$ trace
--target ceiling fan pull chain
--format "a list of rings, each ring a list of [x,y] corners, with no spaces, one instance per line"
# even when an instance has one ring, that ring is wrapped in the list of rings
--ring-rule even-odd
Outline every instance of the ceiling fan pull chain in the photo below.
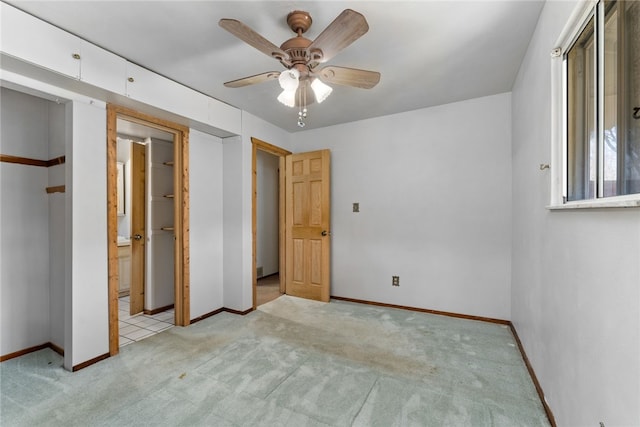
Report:
[[[307,116],[306,99],[306,81],[305,84],[299,88],[299,103],[298,101],[299,106],[298,120],[297,124],[301,128],[305,126],[305,120]]]
[[[303,114],[303,118],[305,118],[306,120],[307,114],[307,107],[306,109],[307,101],[307,83],[305,80],[305,84],[303,92],[304,101],[303,104],[303,108],[302,112]]]

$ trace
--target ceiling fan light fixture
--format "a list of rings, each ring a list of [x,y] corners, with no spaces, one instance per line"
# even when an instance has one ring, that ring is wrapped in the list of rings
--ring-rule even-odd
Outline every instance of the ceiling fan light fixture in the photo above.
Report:
[[[323,82],[316,78],[311,84],[311,87],[314,93],[317,102],[320,103],[324,101],[331,93],[333,89],[329,86],[323,83]]]
[[[295,91],[298,87],[300,74],[298,70],[294,68],[281,72],[278,78],[281,88],[286,91]]]
[[[290,90],[285,89],[277,98],[277,100],[286,106],[291,108],[295,107],[296,89]]]
[[[345,9],[312,41],[302,36],[309,28],[312,22],[310,13],[297,10],[290,13],[287,17],[287,24],[296,35],[278,46],[266,39],[246,25],[235,19],[220,19],[219,25],[236,37],[270,57],[279,61],[287,69],[281,72],[272,71],[224,83],[225,87],[242,87],[271,80],[277,78],[283,91],[277,98],[280,103],[292,108],[299,107],[298,126],[303,127],[307,116],[307,105],[316,102],[321,103],[331,94],[333,89],[325,83],[371,89],[380,81],[380,73],[376,72],[346,67],[328,66],[317,68],[320,64],[328,61],[367,32],[369,27],[364,15],[350,9]],[[321,76],[321,80],[315,76]]]

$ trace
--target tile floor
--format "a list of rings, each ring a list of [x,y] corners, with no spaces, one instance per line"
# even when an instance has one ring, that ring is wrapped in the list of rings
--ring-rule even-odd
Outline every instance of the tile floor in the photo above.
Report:
[[[119,334],[120,348],[133,342],[138,341],[168,329],[174,326],[174,310],[173,308],[163,312],[152,315],[146,315],[142,313],[132,316],[129,313],[129,305],[130,303],[129,296],[119,298]]]

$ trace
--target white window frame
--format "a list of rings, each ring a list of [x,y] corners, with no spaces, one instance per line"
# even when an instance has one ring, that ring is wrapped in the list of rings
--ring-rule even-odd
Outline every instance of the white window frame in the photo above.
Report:
[[[619,208],[640,207],[640,194],[635,194],[607,197],[595,196],[597,198],[572,201],[567,201],[568,151],[566,111],[568,107],[566,96],[566,64],[564,60],[564,55],[576,39],[590,18],[594,14],[597,7],[604,9],[603,3],[598,0],[588,0],[578,4],[571,15],[566,26],[561,33],[551,53],[551,151],[551,185],[550,204],[546,207],[551,210],[564,209],[603,208]],[[600,81],[597,89],[603,91],[603,74],[600,69],[598,74]],[[595,21],[596,29],[603,25],[604,14],[600,13],[600,20]],[[599,177],[602,172],[602,159],[598,167]],[[596,41],[601,49],[603,40],[600,38]],[[599,136],[599,144],[602,144],[603,137]],[[600,122],[600,133],[604,127]],[[598,120],[603,121],[601,114]],[[599,96],[600,101],[604,98]]]

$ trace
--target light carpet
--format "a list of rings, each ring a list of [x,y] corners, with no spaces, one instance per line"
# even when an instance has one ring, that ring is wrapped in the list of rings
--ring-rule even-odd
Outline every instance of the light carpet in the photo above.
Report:
[[[327,304],[283,296],[244,316],[222,313],[185,328],[177,327],[122,348],[120,354],[72,374],[62,369],[62,357],[47,349],[0,363],[0,425],[5,426],[180,426],[549,426],[548,420],[509,328],[502,325],[338,301]]]

